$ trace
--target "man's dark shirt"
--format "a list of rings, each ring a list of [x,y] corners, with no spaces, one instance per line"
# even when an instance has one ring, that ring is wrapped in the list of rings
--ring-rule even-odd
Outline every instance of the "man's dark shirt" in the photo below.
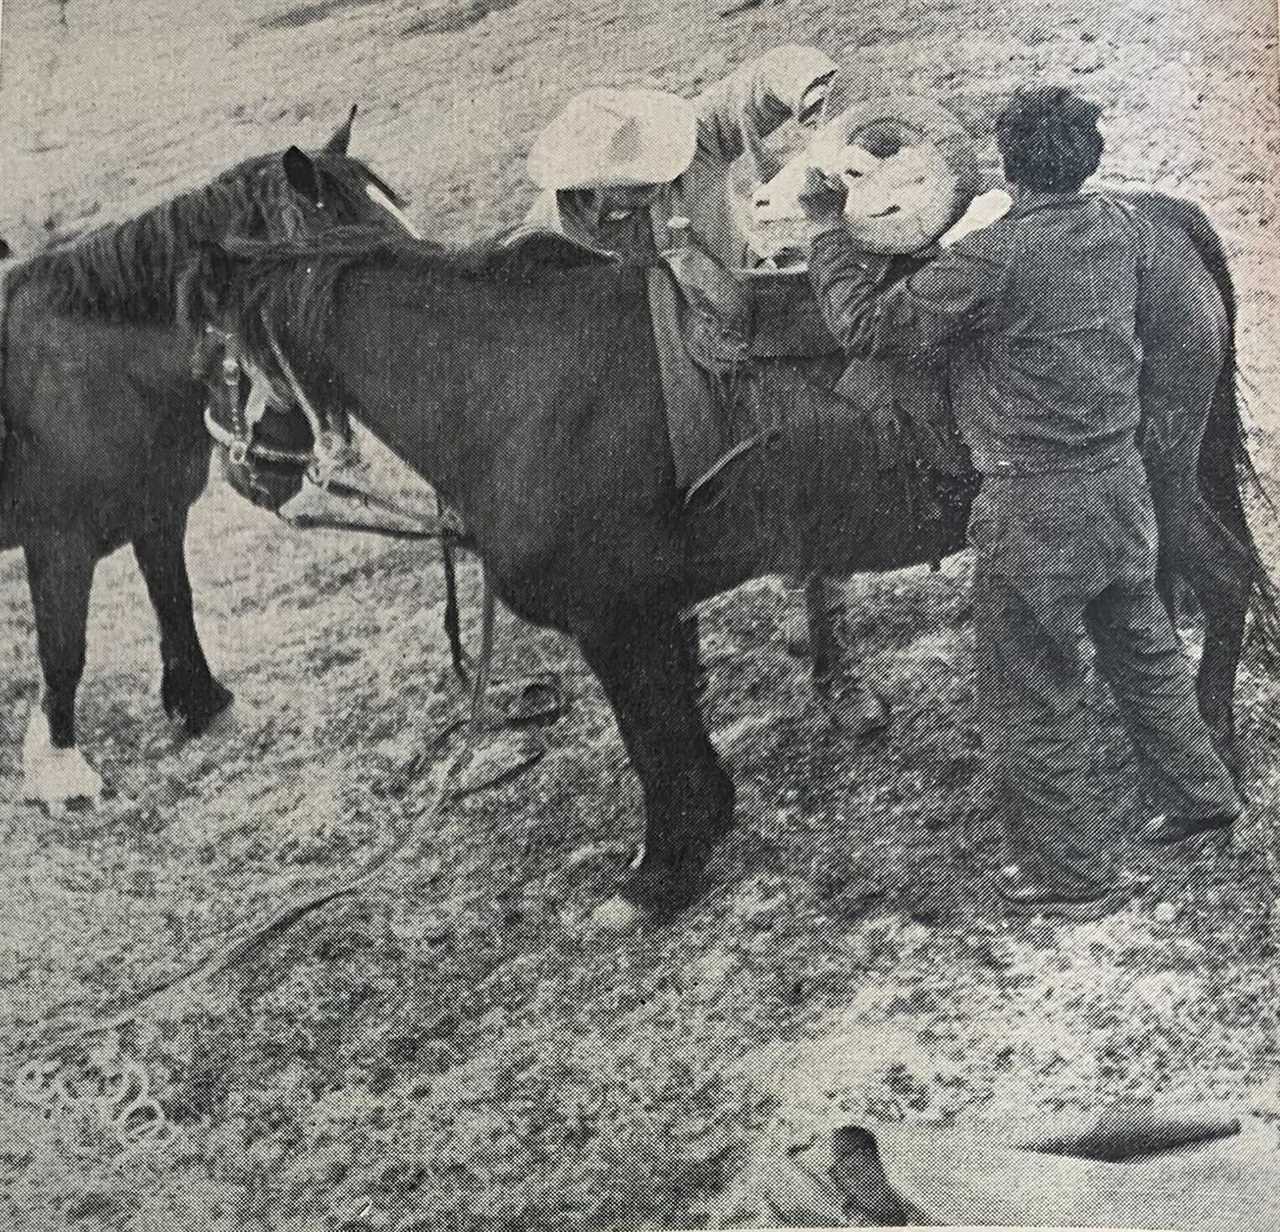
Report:
[[[1087,468],[1123,452],[1139,422],[1139,378],[1143,354],[1136,332],[1138,281],[1143,259],[1143,235],[1121,208],[1100,195],[1027,193],[1001,220],[967,237],[902,282],[883,290],[878,277],[879,262],[857,251],[843,225],[821,232],[813,241],[809,272],[829,327],[848,354],[859,358],[945,352],[950,360],[949,382],[956,418],[980,472]]]

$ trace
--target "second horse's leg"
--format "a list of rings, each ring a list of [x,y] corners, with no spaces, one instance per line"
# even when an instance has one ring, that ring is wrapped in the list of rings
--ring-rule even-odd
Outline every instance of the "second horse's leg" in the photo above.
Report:
[[[190,735],[197,736],[233,701],[233,695],[212,676],[195,628],[192,596],[184,550],[187,509],[166,510],[133,539],[133,548],[159,622],[163,668],[161,691],[162,703],[168,716],[181,720]]]
[[[23,746],[24,798],[56,807],[75,799],[99,800],[104,784],[76,747],[75,713],[76,695],[85,663],[85,642],[89,598],[97,555],[87,535],[74,532],[49,532],[24,545],[44,686],[40,702],[33,708]]]
[[[853,661],[848,644],[843,591],[839,583],[815,572],[805,582],[805,600],[814,687],[820,702],[834,724],[854,738],[866,738],[884,729],[890,723],[890,709],[884,699],[865,682]]]

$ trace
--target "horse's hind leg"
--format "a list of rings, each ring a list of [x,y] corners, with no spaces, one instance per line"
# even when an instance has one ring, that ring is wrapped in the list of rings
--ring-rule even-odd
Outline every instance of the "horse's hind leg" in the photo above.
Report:
[[[1253,562],[1247,546],[1248,534],[1242,506],[1229,500],[1216,502],[1217,510],[1200,500],[1186,500],[1179,505],[1175,529],[1162,527],[1162,537],[1175,542],[1164,574],[1177,573],[1184,577],[1195,595],[1204,617],[1204,643],[1196,678],[1198,708],[1211,733],[1220,756],[1235,776],[1239,777],[1240,767],[1235,742],[1234,692],[1253,580]]]
[[[1247,599],[1219,587],[1197,594],[1205,615],[1204,648],[1197,675],[1196,685],[1199,708],[1212,734],[1219,754],[1234,776],[1238,778],[1241,768],[1235,742],[1234,688],[1246,624]]]
[[[170,718],[181,719],[190,735],[200,735],[231,702],[234,695],[212,676],[195,626],[192,595],[184,549],[187,514],[186,508],[166,510],[163,515],[150,520],[146,530],[134,537],[133,548],[157,616],[160,630],[163,668],[161,690],[162,704]]]
[[[847,616],[843,589],[839,583],[820,573],[813,573],[805,581],[805,603],[814,688],[819,701],[834,725],[856,739],[862,739],[882,731],[890,723],[890,708],[881,695],[863,679],[848,643]]]
[[[35,617],[38,647],[45,687],[39,704],[32,710],[23,748],[24,798],[56,806],[78,798],[98,800],[103,782],[75,747],[75,707],[77,690],[83,673],[88,605],[97,552],[87,535],[76,532],[52,532],[25,544],[29,582]]]

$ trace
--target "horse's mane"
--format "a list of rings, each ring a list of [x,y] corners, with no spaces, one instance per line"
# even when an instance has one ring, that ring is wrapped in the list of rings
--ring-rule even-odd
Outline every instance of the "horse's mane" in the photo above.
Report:
[[[195,325],[218,320],[233,321],[244,342],[259,355],[269,354],[264,322],[279,334],[288,333],[307,340],[313,351],[320,351],[332,328],[339,285],[351,271],[401,271],[434,282],[479,281],[510,285],[544,281],[549,274],[591,265],[617,265],[613,260],[563,237],[544,232],[521,238],[507,231],[477,245],[452,247],[368,227],[334,227],[321,238],[281,242],[232,237],[216,252],[207,252],[184,297],[183,314]]]
[[[296,228],[302,221],[301,208],[284,175],[279,154],[251,158],[226,171],[205,186],[184,193],[129,220],[103,225],[67,244],[48,249],[11,270],[6,277],[8,293],[35,281],[45,285],[55,310],[118,321],[170,324],[177,318],[179,272],[203,245],[218,241],[232,231],[260,235]],[[329,196],[353,212],[367,207],[363,189],[372,182],[399,205],[399,197],[357,160],[328,151],[313,155]]]

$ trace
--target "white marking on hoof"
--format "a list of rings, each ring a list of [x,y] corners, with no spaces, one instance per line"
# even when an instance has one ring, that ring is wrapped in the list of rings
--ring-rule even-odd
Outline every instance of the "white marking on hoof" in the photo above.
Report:
[[[597,906],[591,917],[591,925],[595,932],[603,934],[619,935],[635,931],[647,920],[644,912],[618,895]]]
[[[55,815],[61,815],[66,804],[74,800],[88,800],[96,807],[100,801],[104,786],[102,778],[88,763],[76,747],[61,749],[53,747],[47,717],[37,704],[32,710],[23,744],[24,800],[43,804]]]

